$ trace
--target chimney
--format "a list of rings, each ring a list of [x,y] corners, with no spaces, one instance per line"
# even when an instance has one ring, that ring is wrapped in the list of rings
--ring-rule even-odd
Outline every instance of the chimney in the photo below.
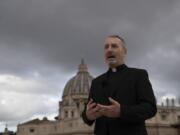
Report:
[[[175,105],[175,99],[173,98],[171,99],[172,105],[173,108]]]
[[[161,101],[161,106],[164,107],[164,103],[162,102]]]
[[[168,108],[169,106],[169,98],[166,98],[166,104]]]

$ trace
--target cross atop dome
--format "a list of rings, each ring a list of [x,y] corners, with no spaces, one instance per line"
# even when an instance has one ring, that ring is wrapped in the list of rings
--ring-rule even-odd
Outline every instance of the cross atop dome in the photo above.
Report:
[[[78,73],[87,72],[88,72],[87,66],[86,65],[83,58],[82,60],[81,58],[81,63],[78,68]]]

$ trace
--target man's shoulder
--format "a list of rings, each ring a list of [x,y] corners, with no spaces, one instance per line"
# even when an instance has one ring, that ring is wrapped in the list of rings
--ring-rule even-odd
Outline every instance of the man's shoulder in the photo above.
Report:
[[[97,81],[95,82],[102,81],[105,77],[106,79],[107,72],[104,73],[99,75],[92,80],[95,81]]]
[[[148,74],[147,70],[142,68],[128,67],[128,72],[135,74]]]
[[[128,67],[128,70],[134,72],[147,72],[147,70],[142,68],[130,67]]]

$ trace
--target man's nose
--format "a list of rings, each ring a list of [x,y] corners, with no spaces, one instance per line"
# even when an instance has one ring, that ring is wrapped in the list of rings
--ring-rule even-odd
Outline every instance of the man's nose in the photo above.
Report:
[[[107,49],[107,51],[112,51],[112,47],[110,45]]]

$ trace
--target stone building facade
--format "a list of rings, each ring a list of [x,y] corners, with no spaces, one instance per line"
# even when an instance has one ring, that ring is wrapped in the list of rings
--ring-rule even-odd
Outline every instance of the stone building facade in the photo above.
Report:
[[[18,125],[17,130],[17,135],[93,135],[93,131],[94,125],[90,127],[85,124],[84,123],[81,118],[81,113],[83,110],[84,106],[87,101],[89,91],[93,77],[89,74],[86,64],[85,64],[82,59],[81,65],[80,63],[77,74],[68,81],[65,87],[63,92],[62,101],[59,102],[59,114],[53,121],[49,120],[45,117],[41,120],[37,119],[32,120]],[[167,100],[167,104],[165,105],[158,106],[158,111],[155,117],[146,121],[147,130],[149,135],[180,135],[180,108],[179,106],[175,106],[174,101],[173,99],[171,102],[171,106],[169,100]]]

